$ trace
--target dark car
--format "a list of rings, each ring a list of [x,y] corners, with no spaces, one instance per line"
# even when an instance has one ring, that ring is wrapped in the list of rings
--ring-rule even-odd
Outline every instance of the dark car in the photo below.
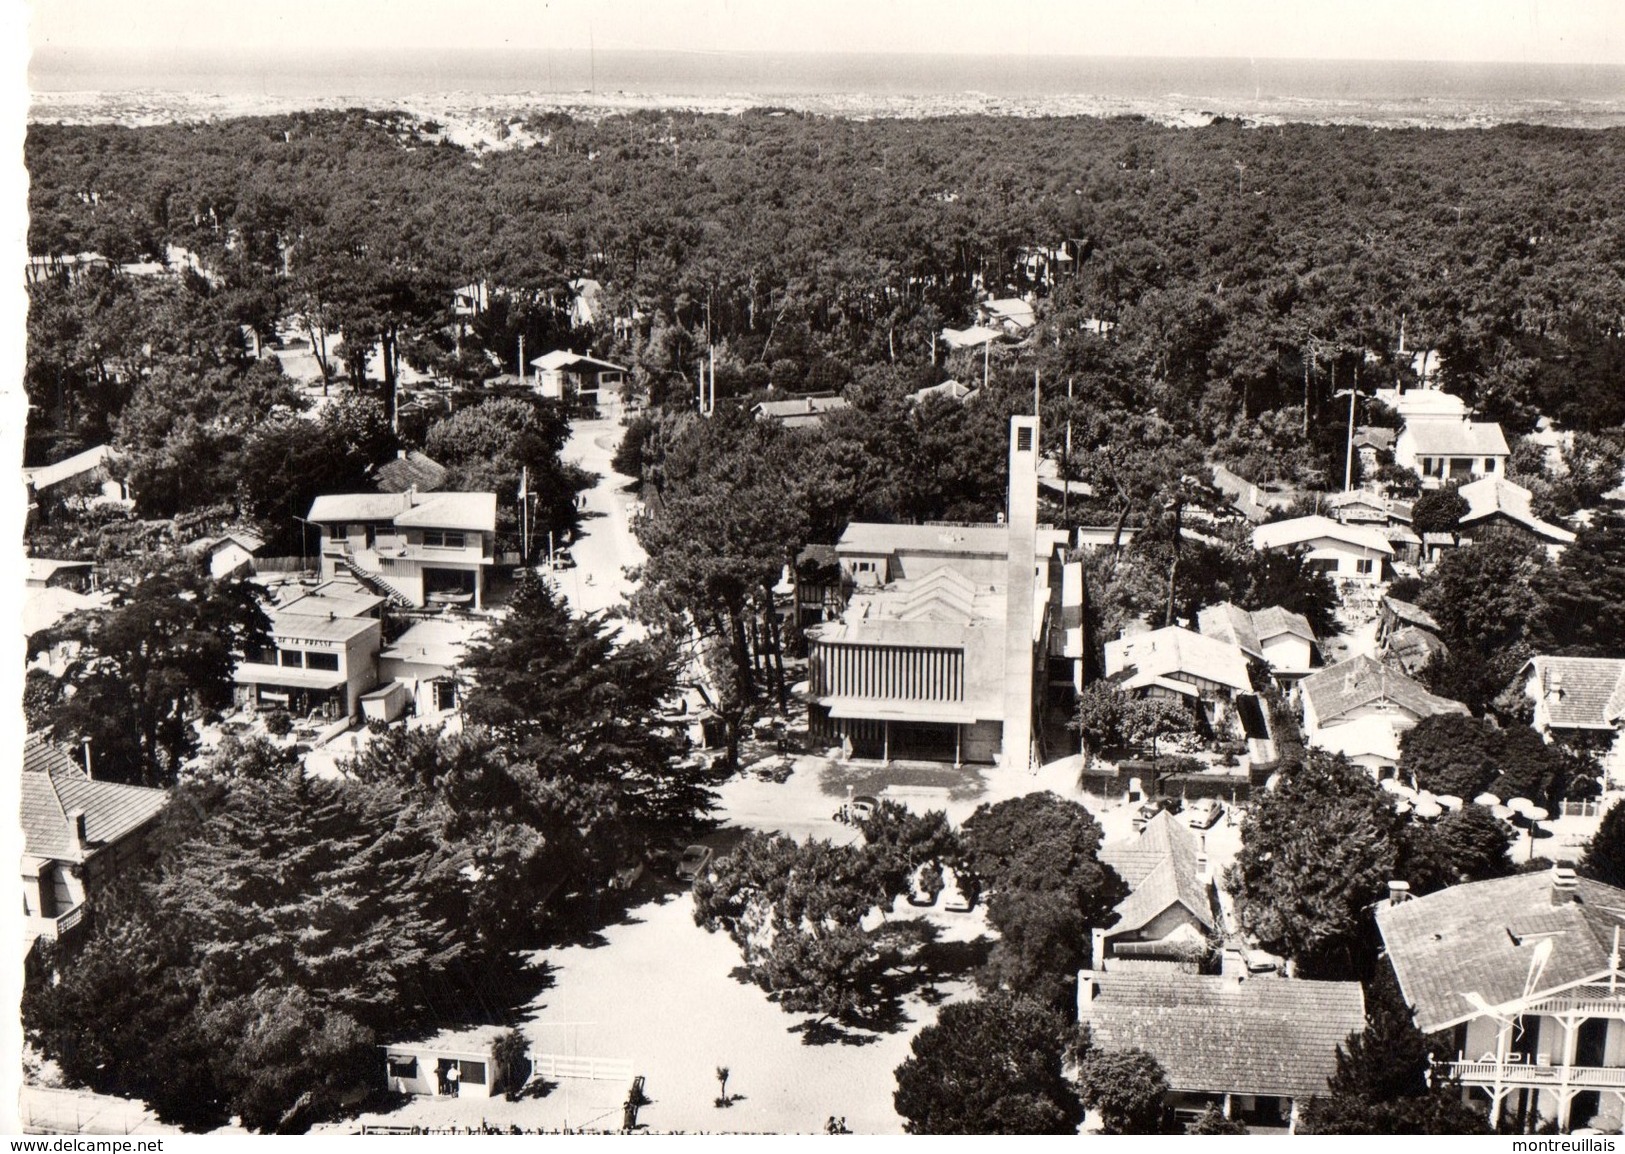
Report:
[[[1132,820],[1132,827],[1136,832],[1143,831],[1147,824],[1160,812],[1177,813],[1180,809],[1180,802],[1174,798],[1162,797],[1146,801],[1140,805]]]
[[[686,847],[676,866],[676,875],[679,880],[689,882],[696,880],[705,870],[712,860],[713,852],[709,847],[697,844]]]

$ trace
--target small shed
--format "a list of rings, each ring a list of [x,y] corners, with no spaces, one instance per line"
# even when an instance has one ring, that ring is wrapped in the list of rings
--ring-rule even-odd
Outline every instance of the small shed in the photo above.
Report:
[[[423,1096],[491,1098],[500,1093],[505,1086],[504,1073],[492,1059],[492,1046],[501,1030],[495,1026],[439,1035],[423,1041],[395,1043],[382,1047],[389,1089],[396,1092]]]
[[[411,699],[408,686],[403,682],[396,680],[362,695],[360,699],[363,715],[367,721],[377,720],[387,723],[395,721],[402,715]]]

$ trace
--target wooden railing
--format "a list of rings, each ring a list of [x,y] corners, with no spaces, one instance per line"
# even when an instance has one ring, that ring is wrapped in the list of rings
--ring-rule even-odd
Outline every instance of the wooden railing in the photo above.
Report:
[[[1449,1064],[1449,1070],[1466,1086],[1492,1086],[1498,1082],[1504,1086],[1528,1086],[1555,1087],[1565,1082],[1563,1066],[1516,1062],[1498,1063],[1491,1061],[1458,1061]],[[1568,1086],[1584,1089],[1625,1089],[1625,1068],[1574,1066],[1567,1070]]]
[[[561,1079],[565,1078],[595,1080],[630,1081],[634,1066],[630,1059],[610,1059],[569,1055],[537,1054],[532,1059],[535,1076],[547,1079]]]

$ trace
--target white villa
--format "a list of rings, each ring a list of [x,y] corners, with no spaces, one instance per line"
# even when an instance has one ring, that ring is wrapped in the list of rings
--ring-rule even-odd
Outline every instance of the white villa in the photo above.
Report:
[[[487,567],[493,563],[496,522],[496,494],[487,492],[446,492],[422,493],[412,490],[402,493],[339,494],[316,497],[306,520],[319,525],[322,536],[322,577],[329,579],[349,574],[367,588],[404,606],[421,607],[430,605],[483,607]]]

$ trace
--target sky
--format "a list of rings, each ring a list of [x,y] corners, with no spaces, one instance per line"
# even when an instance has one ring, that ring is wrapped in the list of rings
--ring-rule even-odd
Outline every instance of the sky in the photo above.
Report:
[[[1269,57],[1625,64],[1625,0],[1157,0],[667,0],[216,0],[34,0],[29,43],[88,50],[205,51],[246,47],[304,53],[321,40],[339,47],[476,49],[484,47],[622,50],[1000,53],[1080,55]]]

